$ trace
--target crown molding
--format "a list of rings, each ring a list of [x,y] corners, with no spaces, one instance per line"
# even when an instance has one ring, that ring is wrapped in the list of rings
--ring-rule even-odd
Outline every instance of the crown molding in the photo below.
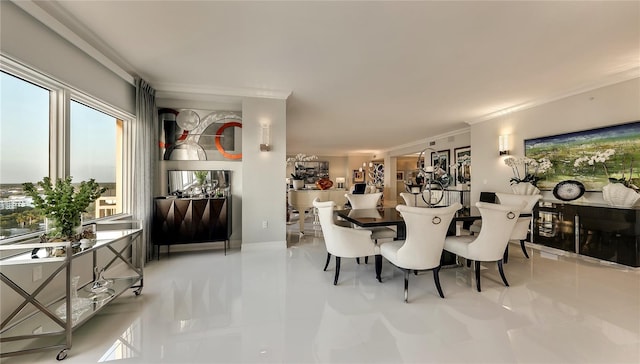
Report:
[[[548,97],[521,104],[496,111],[465,123],[472,125],[487,121],[509,114],[536,107],[556,101],[600,88],[635,79],[640,77],[640,67],[636,66],[627,70],[610,75],[596,82],[592,82],[582,86],[582,87]]]
[[[175,98],[179,99],[183,98],[187,95],[191,96],[196,95],[207,98],[209,96],[216,100],[220,97],[232,99],[237,98],[251,97],[287,100],[293,91],[264,89],[244,88],[219,87],[211,86],[197,86],[184,84],[156,83],[150,82],[156,91],[156,97],[165,98]]]
[[[102,52],[81,37],[75,32],[33,1],[29,0],[11,0],[14,4],[43,24],[59,35],[64,39],[68,41],[117,75],[130,84],[135,85],[135,81],[134,77],[109,58]]]
[[[420,147],[422,150],[425,146],[429,146],[429,142],[432,142],[437,140],[442,139],[448,138],[452,136],[455,136],[466,133],[470,131],[470,127],[463,128],[440,134],[429,137],[400,145],[387,149],[383,150],[382,153],[387,154],[393,155],[394,152],[415,147]]]

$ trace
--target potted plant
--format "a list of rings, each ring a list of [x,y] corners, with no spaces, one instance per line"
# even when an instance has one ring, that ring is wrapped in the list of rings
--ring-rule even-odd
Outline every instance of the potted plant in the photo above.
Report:
[[[46,232],[46,239],[50,241],[70,241],[74,242],[78,241],[82,238],[81,233],[76,230],[81,226],[81,214],[86,211],[89,205],[101,196],[106,190],[106,188],[102,188],[92,178],[88,181],[82,181],[77,189],[71,184],[72,178],[70,176],[63,179],[58,179],[54,185],[49,177],[44,177],[42,181],[35,183],[24,183],[23,187],[25,194],[33,199],[33,203],[35,208],[43,213],[51,224],[51,230]],[[39,191],[36,185],[40,187],[43,191]]]

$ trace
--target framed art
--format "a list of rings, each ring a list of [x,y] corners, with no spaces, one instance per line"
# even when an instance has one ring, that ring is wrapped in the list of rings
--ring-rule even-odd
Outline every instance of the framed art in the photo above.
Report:
[[[396,180],[399,181],[404,181],[404,171],[397,171],[396,174]]]
[[[441,174],[449,174],[449,170],[450,150],[443,150],[441,151],[431,153],[431,164],[434,168],[436,175]]]
[[[361,183],[365,182],[365,176],[363,171],[357,170],[353,170],[353,183]]]
[[[471,149],[469,145],[465,147],[457,148],[454,149],[456,179],[457,183],[462,184],[469,183],[471,180]]]
[[[624,176],[628,177],[632,167],[635,177],[640,155],[640,121],[599,128],[524,140],[525,156],[537,160],[541,158],[548,158],[554,166],[538,181],[537,187],[542,190],[551,190],[560,182],[567,180],[576,180],[584,184],[586,191],[599,191],[609,182],[608,177],[619,179]],[[582,164],[575,162],[579,158],[591,157],[610,149],[615,153],[606,159],[606,169],[602,160],[597,160],[592,164]]]

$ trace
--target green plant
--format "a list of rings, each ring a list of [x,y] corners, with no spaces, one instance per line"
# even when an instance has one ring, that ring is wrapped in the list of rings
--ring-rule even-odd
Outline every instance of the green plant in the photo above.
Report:
[[[49,219],[53,222],[53,229],[49,234],[49,238],[61,238],[65,240],[74,241],[76,233],[75,228],[81,224],[81,214],[86,211],[87,207],[105,192],[107,188],[102,188],[92,178],[88,181],[82,181],[77,190],[71,185],[72,177],[69,176],[64,179],[58,179],[54,185],[49,177],[44,177],[43,180],[34,184],[29,182],[23,184],[24,193],[33,199],[34,207],[40,211]],[[42,193],[37,189],[36,185],[42,189]]]
[[[208,171],[203,170],[199,170],[194,172],[195,177],[199,185],[202,186],[206,183],[207,175],[208,175]]]

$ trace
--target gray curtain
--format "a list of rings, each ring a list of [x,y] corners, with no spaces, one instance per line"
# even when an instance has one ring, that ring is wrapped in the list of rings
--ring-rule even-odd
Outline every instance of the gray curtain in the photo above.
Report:
[[[133,179],[134,183],[133,190],[133,217],[142,221],[144,250],[146,254],[144,261],[150,260],[153,256],[153,245],[150,241],[153,213],[153,201],[154,181],[156,180],[158,153],[155,143],[158,133],[158,118],[155,97],[155,90],[144,80],[136,77],[136,121],[133,131],[134,140],[133,145]]]

